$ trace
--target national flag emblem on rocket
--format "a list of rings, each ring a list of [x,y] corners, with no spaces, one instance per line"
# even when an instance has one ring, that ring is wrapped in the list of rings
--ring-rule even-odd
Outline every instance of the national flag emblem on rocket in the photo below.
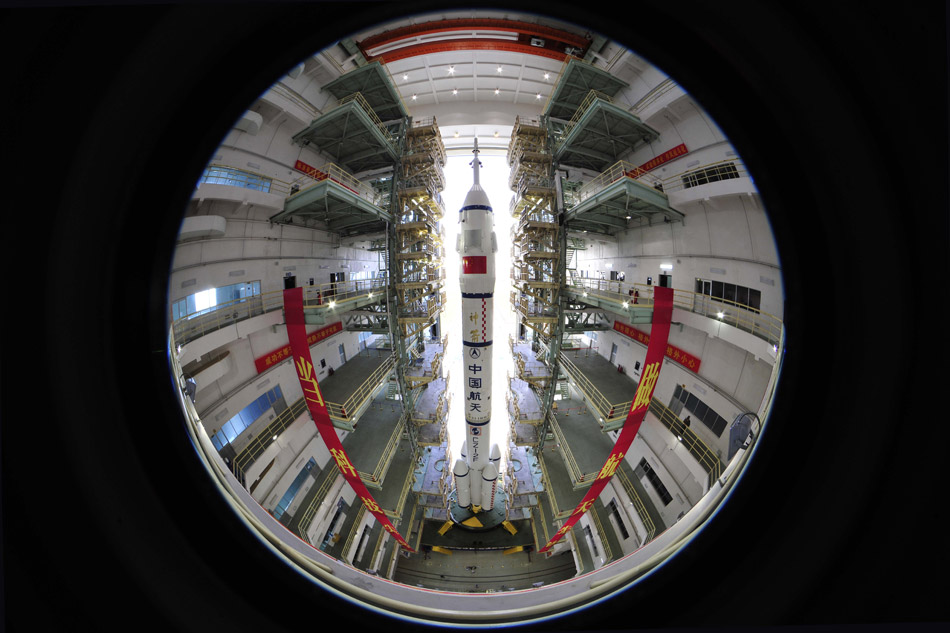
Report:
[[[487,256],[481,255],[483,256],[469,256],[463,257],[463,274],[487,274]]]

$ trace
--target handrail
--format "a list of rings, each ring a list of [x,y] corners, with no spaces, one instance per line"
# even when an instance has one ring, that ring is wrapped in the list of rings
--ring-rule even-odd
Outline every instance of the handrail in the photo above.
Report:
[[[651,412],[678,438],[687,450],[707,472],[707,482],[710,488],[715,481],[721,475],[723,467],[719,458],[700,437],[693,432],[681,419],[658,400],[652,399],[649,405]]]
[[[224,327],[252,317],[283,308],[283,289],[237,299],[217,305],[211,308],[179,318],[171,324],[177,342],[183,345],[200,337]],[[308,309],[319,308],[330,309],[338,304],[376,296],[386,297],[387,287],[385,278],[378,278],[367,280],[356,280],[304,286],[304,307]]]
[[[357,104],[363,110],[389,143],[393,144],[395,141],[392,135],[382,122],[379,117],[360,92],[356,92],[340,99],[336,107],[340,107],[352,102]]]
[[[600,536],[604,554],[605,562],[612,560],[612,554],[609,543],[607,539],[605,531],[599,517],[599,514],[593,505],[589,510],[589,514]]]
[[[590,380],[563,353],[559,359],[568,374],[573,380],[578,389],[584,393],[590,405],[598,415],[598,421],[601,427],[609,423],[625,419],[627,412],[626,408],[620,404],[610,403]]]
[[[233,460],[232,471],[239,481],[245,482],[246,469],[258,459],[271,444],[274,436],[279,435],[307,410],[305,399],[301,397],[279,414],[253,438],[249,442]]]
[[[752,334],[774,345],[779,342],[783,328],[783,323],[781,319],[767,312],[733,301],[713,297],[692,291],[674,289],[673,306],[678,308],[726,323]],[[629,284],[620,281],[575,277],[566,285],[568,290],[572,289],[622,304],[623,308],[653,308],[653,286],[641,284]],[[639,295],[634,304],[632,295],[635,290]]]
[[[351,423],[352,417],[372,395],[385,377],[395,366],[396,354],[390,354],[383,363],[372,372],[369,376],[345,402],[340,404],[329,401],[325,402],[330,418]]]
[[[643,502],[626,473],[621,469],[616,469],[615,474],[619,479],[622,486],[630,498],[635,510],[644,526],[646,533],[641,544],[642,545],[652,540],[656,533],[656,526],[649,514]]]
[[[569,135],[575,126],[590,107],[598,100],[609,103],[613,102],[612,98],[608,95],[597,90],[590,90],[580,104],[574,113],[571,119],[566,125],[560,138],[559,143],[563,143]]]
[[[629,178],[636,181],[645,186],[655,189],[664,196],[671,192],[685,189],[684,176],[691,174],[701,173],[707,170],[727,167],[735,170],[739,177],[749,177],[749,173],[741,160],[734,158],[694,166],[672,175],[664,178],[660,178],[632,163],[622,160],[615,163],[576,190],[571,192],[565,191],[565,206],[569,209],[576,206],[616,182],[622,178]]]
[[[398,445],[403,428],[408,418],[408,413],[404,413],[396,423],[384,450],[371,475],[358,471],[360,478],[364,481],[375,483],[379,483],[388,464],[388,462],[394,454]]]
[[[351,548],[356,536],[360,531],[356,529],[351,529],[348,537],[341,552],[340,559],[345,561],[350,549]],[[357,527],[365,514],[366,509],[365,505],[360,504],[353,526]]]
[[[384,208],[389,205],[383,204],[373,187],[361,181],[339,166],[333,163],[327,163],[320,168],[311,176],[313,183],[298,191],[290,190],[288,196],[288,200],[300,195],[324,181],[329,180],[347,189],[373,205]]]
[[[560,444],[562,454],[565,457],[570,474],[575,483],[575,487],[596,479],[601,469],[587,473],[583,473],[573,456],[569,443],[566,440],[554,414],[549,413],[549,425],[555,436],[556,441]]]
[[[307,507],[301,515],[297,525],[298,535],[306,540],[305,536],[314,518],[317,511],[324,500],[330,488],[341,473],[334,463],[327,462],[331,467],[327,469],[324,478]]]

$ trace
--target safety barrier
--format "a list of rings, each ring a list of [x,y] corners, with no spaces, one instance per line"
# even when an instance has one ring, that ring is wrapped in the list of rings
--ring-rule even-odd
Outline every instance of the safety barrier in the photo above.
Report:
[[[222,328],[259,315],[283,308],[283,290],[278,290],[233,300],[175,320],[172,324],[175,340],[182,345]],[[385,297],[387,292],[387,282],[383,277],[370,280],[357,280],[322,284],[304,287],[304,309],[320,308],[331,309],[340,304],[366,298]]]
[[[783,328],[783,321],[778,317],[750,306],[696,292],[674,289],[674,307],[698,314],[734,326],[774,345],[779,342]],[[574,277],[568,285],[568,289],[578,293],[583,297],[592,296],[618,303],[623,308],[641,307],[652,308],[653,304],[652,293],[654,287],[642,284],[627,284],[621,281]],[[639,296],[633,297],[635,291]]]
[[[654,537],[656,533],[656,526],[649,514],[643,502],[626,473],[621,469],[616,469],[615,475],[619,480],[630,499],[643,525],[646,532],[640,545],[650,542]]]

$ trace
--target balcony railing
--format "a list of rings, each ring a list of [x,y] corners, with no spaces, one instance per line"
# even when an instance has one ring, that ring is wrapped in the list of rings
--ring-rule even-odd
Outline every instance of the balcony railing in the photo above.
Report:
[[[233,300],[178,319],[172,325],[176,341],[182,345],[229,325],[269,312],[283,308],[283,291],[279,290]],[[304,309],[316,308],[332,309],[339,305],[366,298],[385,297],[387,289],[385,277],[369,280],[358,280],[329,283],[304,287]]]
[[[747,305],[690,291],[674,289],[673,306],[734,326],[774,345],[778,345],[783,327],[782,320],[776,316]],[[568,289],[572,289],[576,292],[618,303],[624,308],[644,307],[653,308],[653,287],[641,284],[629,284],[620,281],[574,277],[568,285]],[[634,292],[639,293],[634,304]]]

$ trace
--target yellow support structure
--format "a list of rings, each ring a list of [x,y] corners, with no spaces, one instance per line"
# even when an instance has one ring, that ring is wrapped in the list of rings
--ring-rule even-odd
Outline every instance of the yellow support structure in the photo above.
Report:
[[[446,549],[439,546],[433,546],[431,547],[432,551],[447,555],[452,555],[452,554],[451,550]]]
[[[443,535],[449,531],[453,526],[453,522],[449,520],[448,519],[438,531],[439,535]]]
[[[517,533],[517,529],[507,520],[505,520],[502,524],[505,529],[511,534],[514,535]]]
[[[503,555],[507,555],[523,551],[524,546],[520,545],[505,550],[503,551]]]

